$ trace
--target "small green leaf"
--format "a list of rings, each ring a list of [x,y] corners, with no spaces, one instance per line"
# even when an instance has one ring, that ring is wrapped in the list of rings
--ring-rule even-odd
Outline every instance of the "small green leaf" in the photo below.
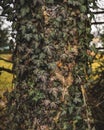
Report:
[[[36,6],[38,0],[33,0],[34,6]]]
[[[26,14],[26,9],[23,8],[19,11],[21,12],[21,16],[25,16]]]
[[[47,46],[44,47],[44,52],[45,52],[49,55],[51,56],[52,54],[52,49],[51,51],[52,47],[47,45]]]
[[[52,4],[54,3],[54,0],[46,0],[47,3]]]
[[[86,11],[86,6],[82,6],[84,5],[80,6],[80,8],[81,12],[85,13]]]
[[[56,63],[54,61],[52,64],[51,62],[48,66],[49,69],[55,70],[56,68]]]
[[[23,7],[25,8],[21,8],[20,13],[21,11],[21,16],[23,17],[24,16],[28,13],[29,13],[30,10],[29,7]]]
[[[26,26],[22,25],[21,28],[22,34],[25,34],[26,30]]]
[[[31,96],[36,93],[35,92],[34,90],[30,90],[29,92],[29,96]]]
[[[23,5],[24,5],[24,0],[20,0],[20,4]]]
[[[28,41],[30,41],[31,37],[32,39],[32,34],[25,34],[25,39]]]

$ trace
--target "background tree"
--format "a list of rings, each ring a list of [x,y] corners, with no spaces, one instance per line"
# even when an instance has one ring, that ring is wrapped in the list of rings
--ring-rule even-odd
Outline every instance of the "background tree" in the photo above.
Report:
[[[12,52],[11,51],[9,48],[10,48],[9,35],[8,28],[3,28],[3,20],[1,17],[0,22],[0,53]],[[9,68],[0,67],[0,74],[1,72],[1,71],[5,71],[11,73],[13,73],[12,70],[8,69]],[[11,61],[12,58],[7,60],[8,59],[5,59],[0,56],[0,60],[4,60],[3,61],[12,63],[12,59]]]
[[[1,49],[8,49],[10,53],[12,48],[13,50],[14,45],[13,45],[12,41],[14,38],[15,37],[12,38],[11,34],[12,36],[12,31],[11,24],[13,24],[9,21],[8,20],[6,11],[3,11],[3,9],[1,5],[2,5],[2,1],[0,1],[0,45]]]
[[[8,30],[7,29],[3,29],[2,26],[3,22],[1,18],[0,20],[0,47],[2,48],[3,47],[7,47],[8,45]]]

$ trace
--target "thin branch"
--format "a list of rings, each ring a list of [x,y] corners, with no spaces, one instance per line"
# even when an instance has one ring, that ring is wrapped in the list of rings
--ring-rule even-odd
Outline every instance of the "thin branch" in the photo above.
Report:
[[[102,8],[98,6],[97,5],[96,9],[104,10],[104,8]],[[93,6],[89,6],[89,8],[94,9]]]
[[[104,49],[104,47],[100,47],[96,49],[99,49],[97,50]]]
[[[83,104],[84,102],[83,106],[84,105],[86,109],[86,113],[87,121],[88,129],[91,130],[91,124],[90,120],[91,122],[91,117],[92,115],[90,113],[91,111],[87,104],[87,96],[86,91],[83,85],[81,85],[81,89],[83,100]]]
[[[96,107],[97,107],[104,103],[104,100],[102,101],[95,106]]]
[[[98,9],[104,10],[104,8],[100,7],[97,5]]]
[[[13,74],[13,71],[9,69],[2,67],[0,67],[0,71],[5,71],[9,73]]]
[[[0,60],[2,60],[6,62],[13,63],[12,60],[7,60],[1,57],[0,56]]]
[[[104,22],[93,22],[90,24],[95,25],[100,24],[104,24]]]
[[[0,15],[0,17],[4,17],[7,18],[9,16]]]
[[[104,14],[104,11],[91,11],[91,13],[96,14]]]

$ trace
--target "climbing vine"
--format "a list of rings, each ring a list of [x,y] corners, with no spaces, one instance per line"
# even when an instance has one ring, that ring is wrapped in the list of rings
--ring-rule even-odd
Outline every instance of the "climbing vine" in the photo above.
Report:
[[[89,45],[92,37],[90,33],[91,29],[90,20],[91,18],[86,15],[90,13],[87,5],[94,1],[78,0],[80,1],[74,0],[30,0],[32,1],[22,0],[18,1],[14,0],[6,0],[1,2],[4,8],[4,14],[7,13],[8,15],[8,19],[13,22],[13,29],[17,31],[16,38],[16,47],[14,51],[14,70],[16,75],[14,81],[14,90],[8,94],[8,105],[7,103],[8,119],[9,117],[7,128],[9,130],[61,130],[75,130],[79,129],[83,130],[88,129],[90,130],[92,125],[90,121],[89,109],[87,108],[85,91],[88,84],[87,78],[90,74],[90,64],[92,61],[92,56],[87,53],[91,51]]]

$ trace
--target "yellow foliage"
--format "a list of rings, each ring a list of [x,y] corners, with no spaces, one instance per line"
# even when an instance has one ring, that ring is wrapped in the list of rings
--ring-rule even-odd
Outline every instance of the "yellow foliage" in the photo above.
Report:
[[[99,68],[101,65],[102,63],[103,65],[104,60],[104,56],[102,57],[99,56],[101,55],[97,55],[96,57],[96,61],[95,59],[94,62],[92,64],[92,69],[94,73],[98,67]],[[103,69],[104,71],[104,68],[102,68]]]
[[[95,81],[97,78],[99,78],[99,75],[95,72],[97,71],[98,72],[102,72],[104,69],[104,56],[101,57],[101,55],[99,53],[96,57],[96,58],[93,62],[91,66],[92,68],[92,73],[93,71],[91,78],[92,76]],[[102,65],[103,65],[103,66],[102,67]],[[94,76],[93,77],[93,75],[94,75]]]
[[[2,72],[0,75],[0,96],[2,97],[4,92],[7,90],[10,91],[12,90],[12,83],[13,75],[7,72],[3,71]],[[12,69],[12,64],[8,62],[6,62],[2,60],[0,60],[0,67],[9,68],[7,69]],[[11,58],[9,57],[12,55],[8,54],[0,54],[0,58],[1,57],[5,59]]]

